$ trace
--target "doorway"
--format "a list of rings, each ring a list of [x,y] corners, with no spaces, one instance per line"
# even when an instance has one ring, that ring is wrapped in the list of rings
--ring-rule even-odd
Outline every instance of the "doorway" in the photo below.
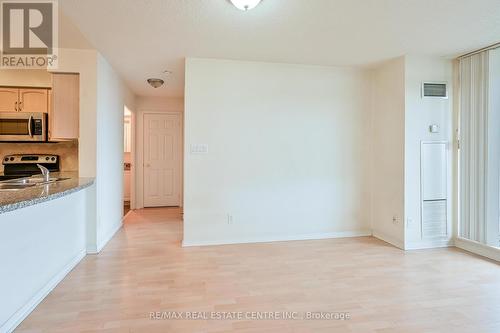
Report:
[[[134,189],[133,172],[133,146],[133,115],[126,105],[124,108],[124,136],[123,134],[124,142],[124,156],[123,158],[124,162],[123,167],[123,188],[124,216],[134,207],[133,200],[134,196],[133,193]]]
[[[144,113],[143,126],[143,164],[144,168],[143,177],[143,193],[144,207],[181,206],[182,176],[182,130],[181,117],[180,113]]]

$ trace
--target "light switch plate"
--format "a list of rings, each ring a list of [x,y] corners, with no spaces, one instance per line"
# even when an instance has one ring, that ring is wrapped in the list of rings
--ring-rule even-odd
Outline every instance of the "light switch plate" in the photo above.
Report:
[[[208,154],[208,144],[193,144],[190,146],[190,150],[191,154]]]
[[[429,126],[429,131],[432,133],[439,133],[439,125],[435,124],[433,124]]]

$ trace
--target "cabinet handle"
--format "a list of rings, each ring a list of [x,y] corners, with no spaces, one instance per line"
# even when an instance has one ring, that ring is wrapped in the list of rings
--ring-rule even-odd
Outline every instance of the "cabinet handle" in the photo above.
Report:
[[[19,111],[22,111],[22,106],[23,102],[19,102]]]
[[[15,110],[17,113],[18,109],[17,106],[18,102],[16,100],[15,105]]]

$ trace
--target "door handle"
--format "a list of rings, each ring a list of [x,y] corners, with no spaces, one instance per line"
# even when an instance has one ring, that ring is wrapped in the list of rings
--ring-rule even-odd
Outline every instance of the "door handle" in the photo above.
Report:
[[[145,167],[146,166],[148,169],[151,165],[148,163],[146,163]]]
[[[32,130],[32,125],[33,117],[31,114],[28,121],[28,132],[30,137],[33,137]]]

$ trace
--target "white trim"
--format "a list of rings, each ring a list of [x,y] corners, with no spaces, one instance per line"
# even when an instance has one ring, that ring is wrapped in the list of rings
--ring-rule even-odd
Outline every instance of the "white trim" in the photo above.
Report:
[[[123,217],[120,223],[109,232],[101,241],[97,241],[98,243],[94,249],[88,249],[86,254],[90,254],[95,255],[100,253],[107,244],[123,226],[123,219],[126,217]]]
[[[122,227],[123,225],[123,218],[118,225],[113,229],[109,232],[107,236],[103,238],[103,239],[97,246],[97,251],[98,253],[102,251],[102,250],[115,235]]]
[[[411,242],[407,242],[405,246],[405,250],[410,250],[427,249],[436,248],[453,247],[454,243],[452,239],[447,238],[445,239],[426,239],[418,241]]]
[[[392,245],[400,249],[404,250],[404,241],[400,240],[397,239],[384,233],[379,231],[373,230],[372,232],[372,236],[383,241]]]
[[[256,237],[252,238],[243,238],[227,240],[213,240],[191,241],[183,240],[182,245],[183,247],[202,246],[227,245],[232,244],[263,243],[274,242],[291,241],[314,240],[329,239],[340,238],[373,236],[370,231],[345,231],[347,232],[342,232],[320,233],[284,236]]]
[[[493,247],[474,241],[459,237],[455,241],[455,246],[466,251],[471,252],[478,255],[500,262],[500,248]]]
[[[129,213],[130,215],[133,210],[131,209],[123,216],[122,221],[122,225],[123,225],[124,220],[128,217]]]
[[[0,328],[0,332],[12,332],[43,300],[68,274],[85,256],[86,254],[85,250],[81,250],[75,257],[71,259],[69,263],[58,273],[42,288],[21,308],[12,315]]]
[[[131,116],[130,120],[131,124],[131,143],[130,160],[131,164],[130,173],[130,199],[129,197],[130,205],[130,210],[135,209],[136,205],[136,162],[136,124],[137,120],[136,111],[131,111]]]

